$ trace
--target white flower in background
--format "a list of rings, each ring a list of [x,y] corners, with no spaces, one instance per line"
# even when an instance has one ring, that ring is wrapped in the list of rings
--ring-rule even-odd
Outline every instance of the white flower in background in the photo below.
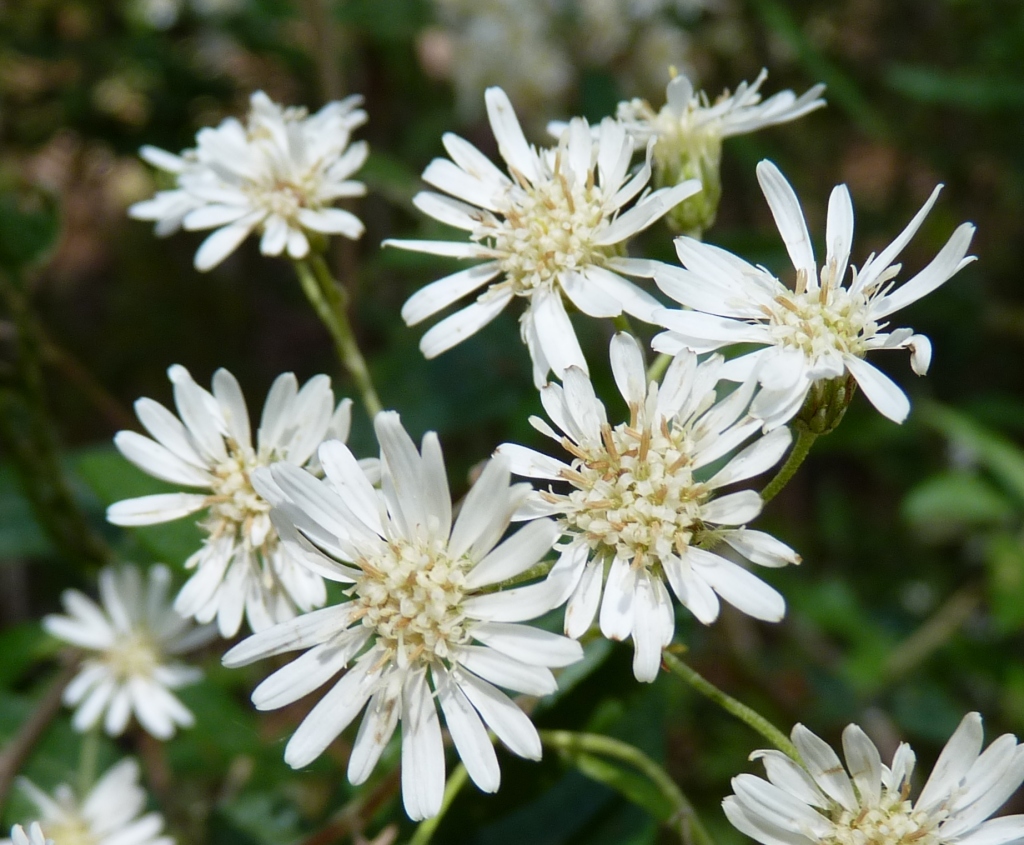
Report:
[[[349,179],[367,159],[368,148],[365,142],[349,144],[351,131],[366,121],[366,113],[359,107],[363,98],[356,96],[330,103],[311,116],[303,108],[282,108],[259,90],[251,96],[251,107],[245,124],[231,117],[218,126],[201,129],[196,138],[197,146],[178,155],[147,145],[139,153],[148,163],[175,176],[176,188],[158,192],[154,198],[134,204],[128,211],[135,219],[156,221],[156,234],[163,236],[179,230],[215,230],[196,251],[195,266],[205,272],[220,263],[252,232],[261,232],[260,249],[264,255],[287,255],[297,260],[306,256],[310,250],[309,233],[359,238],[365,229],[359,218],[347,211],[330,206],[339,199],[365,195],[365,185]]]
[[[753,83],[741,82],[734,93],[724,92],[712,105],[704,92],[695,93],[687,76],[677,75],[666,86],[666,103],[657,112],[648,102],[637,99],[621,102],[616,114],[639,143],[645,144],[652,138],[656,139],[655,155],[660,158],[672,154],[674,149],[697,151],[718,149],[723,139],[794,120],[826,104],[820,97],[826,87],[820,83],[798,97],[790,89],[778,92],[762,102],[759,89],[767,77],[767,71],[763,69]]]
[[[916,801],[910,799],[915,756],[908,744],[901,742],[889,767],[882,763],[879,751],[859,726],[850,724],[842,735],[846,768],[829,745],[799,723],[791,734],[806,769],[777,750],[756,751],[750,758],[763,760],[769,780],[749,774],[738,775],[732,782],[735,794],[723,800],[724,811],[734,826],[763,845],[989,845],[1004,845],[1024,839],[1024,814],[987,820],[1018,788],[1024,778],[1024,750],[1010,733],[1000,736],[982,752],[983,737],[982,720],[978,712],[966,715],[945,747]]]
[[[762,102],[759,90],[767,75],[763,69],[753,84],[741,83],[733,94],[724,93],[712,105],[704,93],[695,93],[691,82],[683,75],[675,75],[666,88],[666,104],[657,111],[645,100],[636,99],[618,104],[617,116],[640,145],[654,141],[654,183],[659,186],[674,185],[686,179],[699,178],[704,186],[701,194],[673,209],[666,220],[679,232],[699,235],[714,223],[721,194],[720,166],[722,142],[726,138],[797,119],[826,104],[820,97],[825,87],[817,84],[799,97],[789,90],[777,93]]]
[[[100,722],[111,737],[123,734],[133,713],[146,732],[163,741],[173,736],[177,726],[190,727],[194,721],[192,714],[170,691],[199,681],[202,674],[198,668],[172,661],[176,657],[207,643],[217,635],[212,628],[197,628],[173,609],[169,599],[171,576],[168,567],[158,563],[149,568],[147,584],[136,566],[105,567],[98,578],[102,607],[77,590],[66,590],[61,597],[68,616],[51,614],[43,618],[43,627],[49,634],[87,652],[80,671],[65,689],[63,703],[77,708],[73,718],[74,728],[82,733]]]
[[[852,203],[846,185],[837,186],[830,197],[826,230],[826,260],[819,272],[800,204],[791,186],[772,162],[762,161],[757,168],[758,178],[797,274],[792,290],[768,272],[714,246],[683,236],[674,242],[684,269],[659,264],[656,282],[665,293],[691,310],[662,310],[655,320],[670,330],[654,338],[654,348],[670,354],[685,346],[701,353],[738,343],[760,344],[764,348],[729,361],[723,376],[741,382],[754,375],[764,388],[754,400],[751,412],[764,419],[767,430],[782,425],[799,412],[814,383],[851,376],[878,410],[892,421],[902,422],[910,411],[907,396],[894,382],[864,359],[870,350],[910,348],[912,370],[925,375],[932,355],[929,339],[906,328],[890,330],[886,318],[941,286],[975,257],[966,255],[975,228],[970,223],[961,224],[930,264],[901,286],[894,285],[902,266],[893,262],[920,226],[938,196],[939,186],[901,234],[878,255],[870,255],[859,270],[851,268],[849,285],[845,286],[854,228]]]
[[[791,440],[787,428],[758,439],[713,473],[706,471],[759,431],[760,421],[744,415],[754,386],[750,382],[719,401],[715,389],[723,363],[720,355],[698,364],[695,355],[684,350],[668,367],[662,385],[647,384],[640,347],[630,335],[618,333],[611,343],[611,362],[616,383],[630,410],[630,421],[611,426],[587,376],[574,367],[566,372],[563,385],[549,384],[541,390],[542,404],[562,435],[535,416],[530,419],[535,428],[562,445],[572,456],[570,464],[516,444],[502,444],[495,453],[509,458],[514,474],[566,483],[569,492],[539,491],[521,515],[556,515],[568,541],[550,577],[564,582],[565,632],[579,638],[590,626],[600,606],[601,633],[614,640],[634,639],[634,674],[640,681],[653,681],[658,672],[662,649],[672,641],[675,615],[666,581],[683,605],[706,625],[718,618],[720,597],[754,618],[777,622],[786,612],[782,596],[743,567],[710,550],[720,541],[754,563],[775,568],[801,560],[792,549],[767,534],[742,527],[762,511],[761,497],[750,489],[718,496],[719,489],[758,475],[776,464]]]
[[[7,840],[0,840],[0,845],[54,845],[53,840],[46,838],[38,822],[33,822],[30,826],[27,834],[21,825],[13,825],[11,832],[11,838]]]
[[[31,840],[26,840],[16,827],[10,840],[0,840],[1,845],[41,845],[45,842],[58,845],[174,845],[175,839],[163,833],[165,819],[157,812],[145,813],[147,793],[140,783],[140,770],[135,760],[128,758],[117,763],[99,778],[86,795],[79,797],[68,784],[60,784],[51,796],[23,777],[19,779],[19,785],[38,810],[41,819],[30,827]]]
[[[250,637],[224,655],[225,665],[237,666],[284,652],[309,649],[304,654],[266,679],[252,694],[259,710],[276,709],[298,700],[346,670],[308,714],[286,746],[285,759],[293,768],[308,765],[366,708],[349,760],[347,777],[354,785],[366,781],[398,724],[402,723],[402,794],[407,814],[415,820],[435,815],[440,809],[445,780],[444,746],[435,701],[439,703],[454,744],[473,781],[484,791],[496,792],[501,776],[488,728],[514,753],[533,760],[541,757],[540,739],[528,717],[498,687],[540,697],[556,690],[556,682],[549,668],[569,665],[582,657],[581,647],[572,640],[518,623],[535,618],[554,606],[559,586],[548,581],[499,591],[495,587],[526,572],[550,550],[559,532],[552,520],[538,520],[499,543],[530,488],[511,484],[506,461],[491,460],[467,495],[455,523],[443,459],[436,433],[426,434],[419,452],[394,412],[382,412],[374,421],[381,448],[382,496],[369,484],[346,445],[328,441],[319,449],[326,482],[283,462],[257,473],[257,483],[273,501],[284,541],[328,577],[348,584],[349,601],[314,612]]]
[[[275,379],[264,405],[255,448],[252,443],[248,410],[237,380],[223,368],[214,373],[212,393],[198,386],[185,368],[175,364],[168,370],[180,419],[156,401],[144,397],[134,404],[138,417],[153,439],[126,430],[116,434],[115,445],[127,459],[155,478],[204,491],[157,494],[117,502],[107,510],[108,521],[125,527],[167,522],[204,510],[208,512],[199,524],[208,537],[184,565],[196,572],[179,593],[175,605],[180,613],[206,623],[216,618],[222,637],[237,634],[244,614],[252,630],[260,630],[324,604],[326,593],[322,579],[293,559],[281,545],[269,517],[270,505],[251,487],[251,470],[278,460],[316,469],[315,449],[327,438],[348,439],[352,401],[343,399],[335,411],[329,377],[322,375],[310,379],[300,390],[295,375],[286,372]]]
[[[652,276],[655,263],[623,256],[627,240],[656,221],[677,203],[701,189],[697,181],[643,195],[628,211],[622,209],[642,192],[651,176],[649,162],[627,179],[634,144],[618,122],[605,120],[593,138],[586,122],[579,118],[570,122],[557,147],[539,151],[528,144],[506,94],[496,87],[485,93],[490,124],[511,177],[505,175],[473,146],[449,132],[442,140],[452,160],[435,159],[424,172],[423,180],[453,196],[423,191],[413,199],[419,209],[438,220],[468,233],[468,241],[388,240],[386,245],[451,257],[486,260],[426,286],[408,299],[401,313],[407,324],[414,325],[483,287],[487,288],[474,302],[436,324],[422,338],[420,348],[429,359],[461,342],[495,318],[516,297],[527,300],[520,322],[522,337],[531,352],[535,383],[542,386],[551,370],[560,375],[569,365],[588,370],[563,302],[563,295],[588,317],[615,317],[627,313],[649,322],[658,301],[620,275]]]

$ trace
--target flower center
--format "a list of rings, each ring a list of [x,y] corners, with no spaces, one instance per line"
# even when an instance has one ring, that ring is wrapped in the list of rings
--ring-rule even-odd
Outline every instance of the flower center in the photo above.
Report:
[[[57,845],[97,845],[99,839],[84,820],[77,816],[65,816],[59,820],[42,824],[45,838],[51,840]]]
[[[510,189],[506,194],[502,209],[503,220],[491,217],[483,222],[472,235],[473,240],[485,243],[501,255],[498,263],[517,296],[530,296],[538,287],[554,285],[560,272],[602,263],[615,252],[613,248],[596,246],[593,242],[599,230],[604,228],[606,217],[601,188],[593,183],[593,169],[584,185],[577,183],[570,172],[563,171],[560,152],[555,159],[553,176],[538,185]]]
[[[374,630],[377,639],[397,660],[398,665],[405,666],[419,662],[424,664],[449,657],[452,647],[468,642],[469,637],[464,625],[465,616],[461,608],[466,573],[472,564],[466,557],[454,560],[447,555],[446,540],[434,539],[429,541],[393,540],[382,554],[357,561],[363,575],[353,588],[364,625]]]
[[[606,424],[602,430],[602,444],[582,449],[564,437],[563,445],[577,456],[565,477],[576,489],[566,496],[545,495],[564,506],[567,528],[584,536],[593,549],[603,548],[621,558],[632,558],[635,566],[643,566],[674,553],[683,553],[701,524],[701,506],[708,496],[707,488],[694,481],[691,467],[693,445],[686,429],[671,429],[664,420],[659,428],[637,428],[635,416],[630,425],[621,424],[613,429]]]
[[[213,493],[209,498],[210,513],[205,525],[214,537],[224,533],[240,531],[244,540],[254,547],[262,545],[270,532],[269,512],[271,506],[252,487],[249,474],[256,467],[268,464],[276,457],[271,455],[265,460],[254,457],[249,450],[243,450],[234,443],[228,442],[228,458],[212,468],[215,481],[211,484]]]
[[[779,295],[767,310],[770,318],[769,331],[775,344],[796,349],[812,360],[824,355],[839,353],[864,357],[865,341],[874,335],[879,326],[869,318],[867,299],[863,295],[854,294],[823,272],[822,287],[808,291],[798,278],[797,291]]]
[[[122,683],[134,677],[150,677],[161,661],[161,654],[149,633],[141,630],[133,630],[120,635],[116,643],[106,652],[105,657],[108,666]],[[63,841],[54,836],[55,841],[63,845]]]
[[[865,806],[856,814],[846,810],[839,810],[834,813],[835,832],[833,841],[838,845],[937,845],[938,837],[935,832],[942,816],[914,811],[912,803],[900,794],[883,794],[880,804],[873,807]]]

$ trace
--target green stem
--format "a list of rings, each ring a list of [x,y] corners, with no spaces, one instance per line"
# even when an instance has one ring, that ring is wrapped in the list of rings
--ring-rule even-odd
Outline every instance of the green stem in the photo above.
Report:
[[[332,336],[339,359],[353,379],[360,393],[367,412],[372,419],[383,407],[372,381],[368,367],[356,341],[355,334],[347,313],[347,298],[345,290],[334,278],[321,254],[314,253],[308,258],[294,262],[301,286],[310,303]]]
[[[409,845],[427,845],[430,841],[441,821],[457,795],[468,779],[468,773],[463,763],[459,763],[447,781],[440,810],[437,815],[420,823],[409,841]]]
[[[784,464],[761,492],[761,497],[764,503],[771,501],[786,485],[794,475],[806,458],[819,435],[806,429],[800,428],[797,433],[797,439],[790,452]]]
[[[636,335],[628,316],[624,311],[618,316],[613,318],[613,325],[617,331],[627,333],[635,337]]]
[[[101,722],[98,723],[83,734],[80,749],[78,776],[78,784],[79,798],[83,799],[89,792],[96,781],[100,739]]]
[[[692,804],[666,771],[641,750],[625,742],[604,735],[560,730],[548,730],[539,732],[543,744],[571,755],[583,752],[600,755],[627,763],[647,778],[661,793],[673,809],[671,821],[678,822],[681,836],[686,845],[714,845],[714,841],[698,816]]]
[[[660,353],[653,363],[649,366],[646,374],[647,382],[655,381],[659,381],[666,371],[673,358],[672,356],[666,353]]]
[[[673,673],[699,692],[745,723],[776,747],[797,762],[801,762],[799,753],[794,745],[783,733],[764,717],[748,706],[726,694],[673,654],[666,650],[662,655],[664,665]]]

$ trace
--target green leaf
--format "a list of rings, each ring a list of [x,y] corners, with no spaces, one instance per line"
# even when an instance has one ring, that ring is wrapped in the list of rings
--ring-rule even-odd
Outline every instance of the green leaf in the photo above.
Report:
[[[0,560],[44,556],[53,552],[52,544],[36,519],[30,503],[23,494],[15,471],[11,465],[2,465],[0,469],[0,511],[3,515],[0,525]]]
[[[974,473],[965,471],[950,471],[929,478],[912,490],[903,501],[903,516],[930,539],[937,541],[958,537],[968,528],[1002,525],[1014,516],[1013,504],[987,481]]]
[[[38,190],[28,190],[17,193],[0,194],[0,266],[8,270],[17,271],[44,260],[56,242],[60,228],[59,210],[55,198]]]
[[[1020,538],[1007,534],[1000,534],[990,539],[986,552],[987,582],[990,609],[997,626],[1002,632],[1007,633],[1018,630],[1024,625],[1024,546]]]
[[[1024,504],[1024,450],[999,434],[991,431],[960,412],[934,403],[928,403],[922,406],[922,417],[926,423],[937,429],[957,445],[973,454],[979,463],[1001,482],[1020,502]]]
[[[650,780],[625,764],[604,758],[585,752],[574,752],[565,756],[580,772],[594,780],[612,788],[634,803],[642,807],[660,821],[665,822],[670,819],[674,811],[672,804]]]
[[[889,87],[909,98],[924,102],[978,111],[989,111],[1001,109],[1018,109],[1024,106],[1024,84],[1019,79],[1001,78],[967,73],[947,72],[934,68],[899,64],[894,64],[886,70],[885,81]]]

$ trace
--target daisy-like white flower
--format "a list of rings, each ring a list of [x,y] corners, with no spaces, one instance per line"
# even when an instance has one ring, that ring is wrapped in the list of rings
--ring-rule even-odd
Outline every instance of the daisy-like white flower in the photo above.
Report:
[[[697,180],[643,195],[629,210],[622,210],[645,189],[652,173],[648,160],[632,178],[627,175],[635,146],[621,124],[607,118],[593,135],[584,119],[572,120],[555,148],[538,151],[527,142],[509,100],[501,88],[489,88],[485,94],[489,121],[510,176],[505,174],[468,142],[450,133],[442,138],[451,160],[435,159],[422,174],[426,182],[452,196],[423,191],[413,199],[418,208],[435,219],[469,233],[465,241],[388,240],[385,244],[411,250],[485,261],[425,286],[405,303],[401,316],[412,326],[485,286],[474,302],[441,321],[425,334],[419,347],[429,359],[451,348],[489,323],[516,297],[527,300],[520,322],[522,337],[532,356],[535,383],[541,387],[551,370],[560,375],[570,366],[588,369],[563,301],[563,296],[589,317],[615,317],[625,312],[649,323],[658,301],[622,276],[651,277],[655,263],[625,257],[625,242],[663,216],[672,207],[701,189]]]
[[[259,630],[324,604],[327,595],[321,578],[294,560],[281,545],[269,517],[270,505],[253,489],[249,476],[254,469],[278,460],[317,470],[315,450],[327,438],[347,439],[351,416],[351,400],[343,400],[335,410],[328,376],[315,376],[301,388],[291,372],[277,376],[266,399],[254,448],[247,407],[237,380],[223,368],[213,374],[212,393],[198,386],[185,368],[175,364],[168,370],[180,419],[154,400],[142,397],[134,405],[140,420],[153,439],[125,430],[115,436],[115,445],[127,459],[155,478],[203,491],[151,495],[117,502],[108,509],[107,520],[121,526],[149,525],[177,519],[203,510],[207,512],[200,525],[208,535],[202,546],[184,564],[196,572],[180,591],[175,604],[178,611],[203,623],[216,619],[222,636],[229,637],[238,632],[244,614],[252,630]],[[372,472],[374,462],[366,463],[367,471]]]
[[[600,629],[605,636],[620,641],[632,636],[635,651],[633,667],[637,680],[654,681],[659,669],[661,651],[674,636],[674,611],[666,582],[682,604],[706,625],[718,618],[720,597],[755,618],[777,622],[785,613],[783,596],[746,569],[711,550],[721,542],[756,564],[773,567],[800,562],[793,550],[767,534],[744,527],[763,508],[759,494],[749,489],[718,496],[719,489],[762,473],[777,462],[791,441],[787,428],[757,439],[712,474],[705,469],[728,455],[757,432],[761,422],[745,414],[754,387],[750,382],[719,401],[715,389],[723,363],[719,355],[699,364],[695,355],[684,350],[668,367],[662,385],[647,383],[640,347],[629,334],[617,334],[611,344],[611,362],[616,383],[629,408],[630,419],[613,427],[587,376],[574,367],[566,371],[563,385],[551,384],[541,390],[543,407],[562,435],[536,416],[530,419],[535,428],[563,446],[572,456],[568,463],[516,444],[502,444],[496,453],[509,458],[514,474],[568,484],[568,493],[553,489],[537,492],[521,515],[555,515],[568,540],[550,577],[564,583],[565,633],[578,638],[590,627],[600,606]]]
[[[655,320],[670,330],[654,338],[655,350],[672,353],[685,346],[700,352],[740,343],[760,344],[764,348],[730,361],[722,377],[742,381],[754,374],[764,388],[754,400],[752,413],[764,419],[767,430],[784,424],[801,410],[813,385],[851,377],[882,415],[901,423],[909,412],[909,399],[894,382],[864,359],[870,350],[910,348],[912,369],[919,375],[926,374],[931,358],[931,341],[907,328],[889,330],[887,317],[935,290],[975,258],[966,255],[975,227],[968,223],[961,224],[930,264],[901,286],[894,285],[902,266],[893,263],[919,227],[937,199],[939,186],[901,234],[877,256],[871,253],[859,270],[849,266],[854,226],[852,202],[845,184],[835,187],[829,201],[826,232],[826,260],[819,272],[801,207],[793,189],[773,163],[762,160],[756,173],[797,274],[791,289],[763,268],[754,266],[721,249],[685,236],[675,240],[677,252],[685,269],[660,264],[656,281],[665,293],[691,310],[662,310]],[[849,268],[851,280],[843,285]]]
[[[216,127],[203,128],[196,136],[196,147],[178,155],[147,145],[139,151],[145,161],[175,177],[175,189],[159,191],[152,199],[133,204],[128,213],[135,219],[156,221],[156,235],[165,236],[179,230],[216,230],[199,246],[194,265],[203,272],[219,264],[253,232],[261,232],[260,249],[265,256],[286,253],[295,260],[305,257],[310,249],[308,233],[337,234],[356,240],[365,231],[360,219],[346,210],[330,207],[339,199],[365,195],[365,185],[349,179],[368,158],[366,142],[349,143],[352,130],[366,122],[359,95],[330,103],[311,116],[302,108],[283,108],[261,91],[253,93],[246,123],[230,117]]]
[[[225,655],[225,665],[236,666],[288,651],[307,649],[306,653],[267,678],[253,693],[253,703],[263,711],[295,702],[347,669],[304,719],[286,746],[285,761],[298,768],[314,760],[365,709],[348,764],[348,780],[359,785],[369,776],[399,722],[402,726],[402,791],[406,811],[415,821],[438,813],[445,784],[445,761],[437,705],[470,776],[483,791],[496,792],[501,776],[488,728],[514,753],[533,760],[541,757],[540,739],[530,720],[500,688],[539,696],[553,692],[557,685],[549,667],[567,666],[583,656],[578,642],[519,623],[535,618],[555,606],[558,586],[547,581],[500,591],[497,586],[526,572],[549,551],[559,532],[552,520],[537,520],[500,542],[529,485],[512,485],[506,460],[491,460],[469,492],[455,521],[438,437],[428,432],[419,452],[394,412],[381,412],[374,421],[381,448],[382,496],[369,484],[346,445],[331,441],[319,448],[326,482],[283,462],[259,472],[257,482],[273,500],[285,542],[328,577],[350,584],[348,601],[306,615],[250,637]]]
[[[982,752],[983,737],[982,720],[978,713],[968,713],[948,742],[916,800],[910,800],[915,754],[906,743],[900,744],[889,767],[882,763],[879,751],[859,726],[850,724],[842,734],[845,767],[831,747],[801,724],[791,734],[806,769],[777,750],[761,750],[750,756],[765,763],[768,781],[747,773],[732,780],[734,794],[723,801],[724,812],[735,827],[764,845],[990,845],[1004,845],[1024,839],[1024,814],[988,820],[1024,782],[1024,749],[1010,733],[1000,736]]]
[[[762,102],[759,89],[767,77],[767,71],[763,69],[753,83],[742,82],[732,94],[725,92],[712,104],[703,92],[695,93],[689,79],[683,75],[675,75],[666,88],[666,104],[656,111],[646,100],[636,99],[620,103],[616,115],[640,145],[654,139],[655,184],[674,185],[686,179],[699,178],[705,187],[700,195],[678,206],[669,214],[668,220],[681,232],[699,233],[713,224],[721,194],[720,169],[721,150],[723,139],[794,120],[826,104],[820,97],[825,85],[815,85],[798,98],[791,90],[780,91]]]
[[[13,825],[11,832],[11,838],[8,840],[3,840],[1,845],[54,845],[53,839],[47,839],[38,822],[33,822],[30,826],[28,832],[20,825]]]
[[[162,815],[156,812],[145,813],[147,793],[140,783],[140,770],[136,761],[129,758],[121,761],[104,773],[86,795],[78,796],[68,784],[60,784],[51,796],[26,779],[19,779],[19,785],[38,810],[41,819],[30,826],[30,838],[17,826],[12,833],[12,840],[0,840],[0,845],[54,845],[174,845],[175,839],[163,833],[165,823]]]
[[[49,634],[87,652],[80,671],[67,687],[62,698],[67,706],[78,707],[73,718],[74,728],[82,733],[100,722],[111,737],[123,734],[133,714],[145,730],[162,741],[173,737],[177,726],[189,727],[195,722],[192,713],[169,691],[197,682],[203,675],[198,668],[175,662],[174,658],[209,642],[217,635],[212,628],[197,628],[172,608],[169,597],[171,577],[168,567],[158,563],[149,568],[147,584],[136,566],[105,567],[99,577],[100,606],[77,590],[66,590],[61,598],[68,615],[47,615],[41,624]]]

